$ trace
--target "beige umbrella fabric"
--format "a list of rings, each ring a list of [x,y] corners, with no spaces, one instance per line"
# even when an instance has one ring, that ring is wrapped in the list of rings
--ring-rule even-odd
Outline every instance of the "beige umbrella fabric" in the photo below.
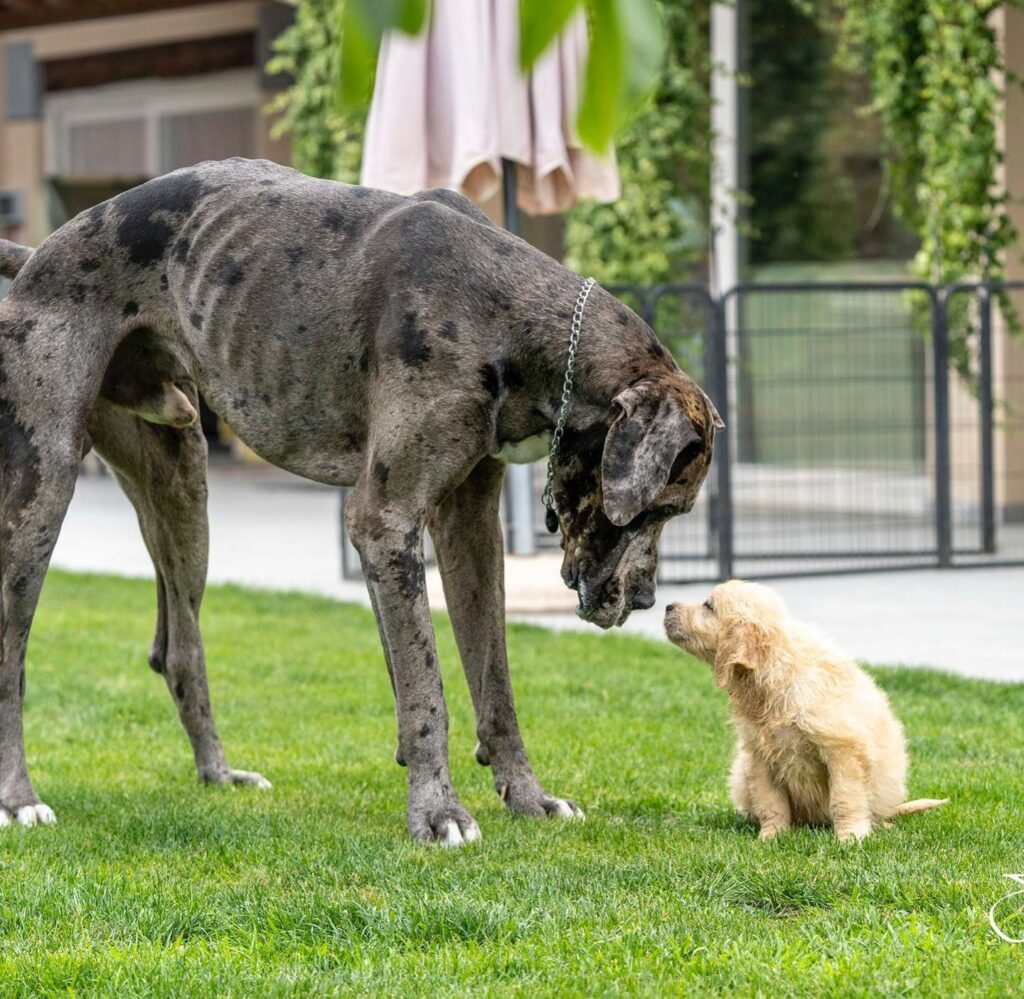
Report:
[[[582,196],[613,202],[621,193],[614,156],[597,157],[582,148],[574,128],[588,40],[585,19],[581,12],[524,78],[518,67],[518,0],[434,0],[428,29],[415,38],[398,32],[386,36],[381,47],[374,93],[366,128],[361,183],[406,194],[433,187],[456,189],[481,202],[496,194],[501,185],[503,157],[516,163],[518,207],[531,214],[561,213]]]

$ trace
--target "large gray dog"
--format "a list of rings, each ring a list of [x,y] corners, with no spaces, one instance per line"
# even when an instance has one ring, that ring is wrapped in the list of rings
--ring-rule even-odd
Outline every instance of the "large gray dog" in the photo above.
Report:
[[[579,276],[494,225],[463,197],[439,190],[408,198],[304,176],[268,162],[233,160],[185,169],[144,184],[76,217],[34,251],[0,240],[0,274],[16,278],[0,308],[0,546],[2,583],[2,661],[0,665],[0,824],[53,821],[28,778],[22,731],[25,651],[40,588],[85,452],[95,446],[132,500],[157,573],[158,612],[150,665],[165,678],[205,782],[269,786],[259,774],[229,768],[212,719],[198,618],[207,569],[206,446],[196,423],[199,391],[249,447],[271,463],[321,483],[353,485],[347,523],[361,558],[397,703],[399,763],[408,766],[408,826],[413,838],[456,845],[480,836],[452,786],[447,753],[447,718],[425,588],[421,537],[429,525],[477,721],[477,760],[493,768],[495,788],[513,813],[581,817],[573,802],[547,795],[530,768],[516,719],[506,659],[499,495],[505,460],[514,444],[550,431],[556,422]],[[710,462],[717,413],[642,321],[610,295],[596,288],[585,309],[571,413],[555,466],[555,497],[564,550],[563,581],[579,593],[579,615],[606,628],[653,604],[657,538],[666,520],[691,508]]]

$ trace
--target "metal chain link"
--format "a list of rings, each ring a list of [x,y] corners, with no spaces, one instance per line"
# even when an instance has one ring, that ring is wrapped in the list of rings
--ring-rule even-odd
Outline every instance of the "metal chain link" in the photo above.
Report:
[[[542,500],[547,510],[547,527],[553,533],[557,528],[557,515],[554,509],[553,481],[554,475],[554,461],[565,429],[567,417],[570,410],[576,359],[582,327],[583,314],[588,297],[596,281],[592,277],[585,279],[581,287],[576,302],[573,315],[568,355],[562,391],[559,414],[550,445],[546,483],[542,495]]]

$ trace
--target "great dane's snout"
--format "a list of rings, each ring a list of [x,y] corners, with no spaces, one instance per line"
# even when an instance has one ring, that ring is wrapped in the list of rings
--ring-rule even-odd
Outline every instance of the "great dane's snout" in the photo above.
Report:
[[[645,588],[634,590],[631,595],[629,605],[631,609],[636,609],[647,610],[654,606],[656,599],[653,590]]]

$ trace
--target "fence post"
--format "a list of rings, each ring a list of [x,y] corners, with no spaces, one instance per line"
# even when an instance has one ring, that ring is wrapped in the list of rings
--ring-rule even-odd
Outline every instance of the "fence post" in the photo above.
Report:
[[[721,296],[709,296],[711,303],[711,340],[708,358],[710,369],[708,381],[713,400],[727,426],[716,433],[715,456],[718,512],[717,521],[717,544],[718,574],[721,579],[729,579],[733,574],[733,536],[734,518],[731,475],[732,471],[731,443],[733,436],[733,429],[730,424],[734,414],[730,412],[727,330],[727,299],[731,291]]]
[[[979,369],[979,383],[981,479],[981,547],[984,554],[996,553],[996,533],[995,522],[993,412],[992,329],[992,304],[990,287],[986,285],[980,288]]]
[[[536,553],[536,539],[533,515],[536,500],[533,487],[533,465],[509,464],[506,469],[505,486],[505,501],[507,528],[507,545],[510,552],[516,555],[532,555]],[[502,158],[502,165],[504,222],[506,230],[514,235],[520,235],[520,219],[517,201],[517,178],[515,164],[510,160]]]
[[[935,468],[935,523],[938,566],[944,568],[952,565],[951,474],[950,445],[948,306],[948,297],[940,290],[932,294],[933,379]]]

